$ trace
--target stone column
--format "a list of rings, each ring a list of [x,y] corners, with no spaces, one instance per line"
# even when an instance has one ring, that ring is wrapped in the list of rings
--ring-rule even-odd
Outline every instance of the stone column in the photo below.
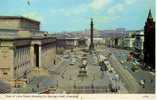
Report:
[[[8,80],[11,82],[11,86],[14,87],[16,84],[16,82],[15,82],[18,76],[17,77],[18,72],[17,74],[15,70],[14,71],[15,66],[14,62],[15,64],[14,60],[15,62],[14,53],[15,48],[13,47],[8,47],[7,51],[8,49],[7,54],[8,52],[7,56],[8,55],[6,58],[5,60],[4,58],[4,62],[8,63],[8,64],[10,67],[10,72],[8,72],[9,76],[5,79]],[[11,91],[12,91],[12,90],[11,89]]]
[[[89,48],[90,50],[94,50],[94,45],[93,41],[94,33],[93,35],[94,31],[94,25],[92,17],[91,19],[91,23],[90,36],[90,44]]]
[[[14,68],[15,67],[14,62],[14,47],[8,47],[9,51],[8,49],[9,55],[11,57],[7,57],[11,60],[8,62],[10,65],[10,73],[11,71],[10,76],[11,80],[15,80],[16,78],[15,74],[13,73],[15,73]]]
[[[41,53],[42,53],[41,49],[41,45],[39,45],[39,67],[43,66],[42,65],[41,59],[42,55]]]
[[[34,46],[32,45],[31,44],[30,53],[31,65],[31,67],[35,67],[34,62]]]

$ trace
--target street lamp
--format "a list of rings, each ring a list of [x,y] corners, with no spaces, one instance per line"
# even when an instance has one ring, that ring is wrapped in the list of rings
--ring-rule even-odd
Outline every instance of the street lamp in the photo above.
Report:
[[[58,89],[59,84],[58,86],[58,79],[57,82],[56,86]]]
[[[16,71],[16,67],[14,68],[15,72],[15,86],[14,86],[16,89],[16,77],[17,79]]]
[[[91,87],[93,94],[95,92],[94,89],[94,84],[95,78],[95,74],[93,74],[93,77]]]
[[[75,93],[76,87],[76,80],[74,80],[73,91],[73,93]]]

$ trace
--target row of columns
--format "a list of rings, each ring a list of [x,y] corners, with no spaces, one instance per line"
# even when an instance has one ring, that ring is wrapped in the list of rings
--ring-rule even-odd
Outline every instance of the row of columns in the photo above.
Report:
[[[41,51],[42,53],[41,48],[41,44],[32,44],[31,47],[31,63],[32,67],[37,67],[41,67],[42,66],[41,61]],[[35,45],[39,46],[38,47],[38,52],[35,51]],[[38,58],[37,58],[35,54],[37,53],[39,53],[38,54]],[[39,62],[38,66],[37,66],[36,61],[38,59],[38,64]],[[35,52],[36,52],[36,53],[35,53]]]

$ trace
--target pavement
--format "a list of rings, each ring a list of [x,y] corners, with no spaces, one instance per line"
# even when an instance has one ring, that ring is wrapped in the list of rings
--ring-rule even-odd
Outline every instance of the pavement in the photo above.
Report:
[[[57,57],[58,59],[59,61],[60,59],[60,62],[56,61],[59,62],[55,65],[47,67],[43,67],[37,68],[38,67],[33,68],[31,72],[28,75],[28,79],[29,79],[28,83],[23,85],[23,86],[18,88],[14,88],[12,89],[12,93],[41,93],[43,91],[50,89],[50,88],[53,89],[55,88],[57,83],[55,77],[54,73],[52,72],[55,70],[58,68],[59,68],[59,67],[63,60],[58,58],[60,58],[61,57]],[[53,73],[53,76],[52,74]]]
[[[11,91],[10,85],[6,82],[0,80],[0,94],[3,93],[3,94],[6,93],[10,93]]]
[[[107,72],[104,72],[103,76],[101,70],[100,72],[100,68],[97,64],[97,57],[96,55],[92,55],[88,54],[87,57],[87,63],[88,61],[87,68],[87,77],[78,77],[79,71],[80,70],[79,66],[81,63],[81,59],[80,59],[83,54],[84,53],[80,52],[80,55],[77,51],[78,55],[74,55],[72,54],[74,53],[70,54],[74,57],[76,56],[77,60],[76,64],[72,65],[70,65],[71,59],[65,59],[62,64],[55,72],[60,72],[58,76],[57,75],[58,86],[56,92],[57,93],[91,93],[110,93],[110,91],[108,87],[109,84],[111,79],[109,79],[109,77],[113,77],[113,75]],[[127,93],[127,90],[123,85],[121,81],[119,82],[121,89],[119,92],[120,93]],[[74,54],[76,54],[75,52]]]

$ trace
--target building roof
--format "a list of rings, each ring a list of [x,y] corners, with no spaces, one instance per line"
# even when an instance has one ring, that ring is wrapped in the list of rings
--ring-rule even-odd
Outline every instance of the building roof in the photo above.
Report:
[[[29,18],[21,16],[0,16],[0,19],[22,19],[30,21],[35,22],[40,24],[40,22],[36,20]]]
[[[54,38],[55,40],[55,37],[50,35],[51,34],[46,33],[48,34],[45,35],[46,32],[42,31],[36,31],[38,32],[32,31],[34,32],[30,31],[25,31],[32,34],[29,36],[21,36],[17,33],[20,31],[16,30],[10,30],[8,29],[4,30],[6,29],[1,30],[0,28],[0,40],[15,40],[19,39],[17,40],[24,39],[43,39]]]
[[[21,40],[37,40],[50,39],[57,39],[54,37],[49,37],[51,36],[47,37],[36,37],[38,36],[32,37],[15,37],[7,36],[9,37],[5,36],[4,37],[0,37],[0,40],[8,41]]]
[[[153,19],[151,11],[151,10],[150,8],[148,15],[148,19]]]

